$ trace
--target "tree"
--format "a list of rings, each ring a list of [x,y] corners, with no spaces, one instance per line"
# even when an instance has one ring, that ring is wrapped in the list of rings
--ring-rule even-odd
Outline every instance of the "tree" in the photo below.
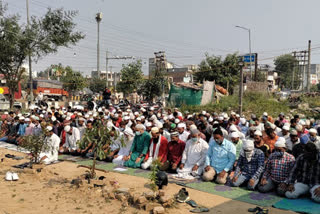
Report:
[[[151,79],[144,80],[139,88],[137,92],[144,97],[147,101],[152,102],[154,98],[158,97],[162,95],[163,91],[167,91],[168,87],[168,82],[165,76],[158,74],[159,75],[155,76]]]
[[[50,66],[43,71],[38,72],[37,76],[40,77],[44,78],[48,78],[52,80],[57,80],[60,76],[64,75],[65,69],[60,62],[58,65],[54,65],[54,64]]]
[[[199,63],[199,71],[194,74],[195,80],[202,83],[204,80],[211,81],[215,81],[215,83],[222,86],[226,88],[232,92],[234,85],[238,84],[239,78],[240,69],[239,60],[237,53],[232,54],[228,54],[223,60],[221,56],[209,56],[208,54],[204,55],[207,57]]]
[[[119,137],[119,133],[116,131],[112,130],[105,124],[99,119],[93,126],[91,129],[86,129],[86,131],[82,139],[78,144],[79,144],[79,148],[83,149],[88,147],[88,145],[92,145],[94,155],[93,162],[90,174],[90,177],[93,178],[95,177],[95,168],[96,162],[97,156],[98,158],[99,156],[100,160],[105,159],[108,154],[106,154],[103,150],[113,144],[113,139],[117,139]],[[120,139],[121,143],[121,146],[123,146],[124,142],[123,138]],[[114,136],[111,135],[111,132],[114,132]]]
[[[142,82],[143,79],[142,64],[140,60],[138,60],[138,61],[130,63],[127,65],[123,65],[121,71],[121,80],[117,85],[117,90],[124,93],[125,98],[127,95],[136,91]]]
[[[280,81],[279,85],[282,89],[283,87],[289,89],[289,88],[293,89],[295,89],[299,87],[301,82],[300,79],[300,72],[298,71],[298,67],[294,67],[297,63],[297,61],[295,57],[290,54],[286,54],[278,57],[274,60],[275,67],[275,71],[279,73]],[[294,73],[294,82],[293,82],[292,81],[292,77]],[[292,83],[293,83],[293,88],[292,87]]]
[[[69,94],[73,94],[76,90],[77,91],[81,90],[86,87],[87,82],[80,72],[76,72],[69,66],[68,66],[64,68],[64,74],[61,78],[61,80],[63,83],[63,88],[67,90]]]
[[[106,86],[106,81],[105,79],[101,79],[101,78],[96,77],[92,79],[91,80],[89,83],[89,89],[93,92],[99,93],[100,92],[104,90]]]
[[[65,11],[62,9],[51,10],[50,7],[44,17],[38,18],[32,15],[30,22],[30,27],[20,23],[20,17],[17,15],[6,15],[6,7],[0,2],[0,51],[0,74],[3,74],[9,88],[10,94],[14,94],[17,89],[18,83],[21,79],[24,70],[21,68],[29,53],[32,58],[36,62],[43,57],[49,54],[57,52],[59,47],[69,47],[70,45],[74,45],[80,40],[84,38],[84,35],[80,32],[74,32],[75,25],[72,19],[77,15],[77,11]],[[10,105],[12,109],[14,100],[14,96],[10,96]]]

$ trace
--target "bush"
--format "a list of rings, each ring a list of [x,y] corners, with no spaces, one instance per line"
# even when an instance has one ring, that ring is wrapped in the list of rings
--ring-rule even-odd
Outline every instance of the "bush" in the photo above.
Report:
[[[281,112],[288,113],[290,109],[287,101],[277,101],[273,96],[263,93],[252,92],[244,93],[243,100],[243,112],[246,116],[250,116],[250,114],[255,114],[259,116],[263,114],[263,112],[268,112],[269,115],[276,117]],[[205,111],[210,112],[215,112],[219,113],[224,112],[229,112],[233,111],[238,112],[239,106],[239,97],[235,95],[230,96],[226,96],[221,99],[219,103],[211,104],[203,106],[182,106],[181,109],[182,112],[188,111],[192,113],[197,112]]]

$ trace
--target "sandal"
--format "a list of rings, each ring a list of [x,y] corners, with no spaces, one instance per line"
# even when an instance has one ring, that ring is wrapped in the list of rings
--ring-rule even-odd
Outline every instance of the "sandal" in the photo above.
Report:
[[[190,205],[190,206],[194,208],[198,207],[197,203],[193,200],[190,200],[185,202]]]
[[[190,210],[190,212],[195,213],[209,212],[209,209],[204,207],[200,207]]]
[[[258,207],[253,208],[249,208],[248,211],[249,212],[253,212],[254,213],[262,211],[262,208],[261,208],[257,206]]]

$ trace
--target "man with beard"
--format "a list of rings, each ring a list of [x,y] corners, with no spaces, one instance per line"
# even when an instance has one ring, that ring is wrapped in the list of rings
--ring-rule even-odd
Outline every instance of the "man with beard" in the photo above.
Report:
[[[168,170],[170,172],[176,172],[177,169],[181,161],[183,152],[185,148],[185,142],[181,141],[179,138],[179,133],[177,132],[172,132],[171,135],[171,140],[168,144],[168,149],[167,160],[166,164],[167,164],[166,168],[163,168],[164,171]]]
[[[216,129],[213,133],[213,138],[210,139],[208,152],[206,158],[205,166],[205,171],[203,175],[203,180],[207,181],[211,181],[215,179],[218,184],[225,184],[228,176],[228,172],[233,169],[232,168],[236,158],[236,149],[232,142],[228,141],[227,139],[223,137],[223,133],[220,129]]]
[[[266,135],[263,139],[266,145],[267,144],[269,147],[271,152],[272,152],[275,146],[274,146],[276,141],[277,141],[279,137],[277,136],[275,132],[272,128],[268,128],[267,130],[266,128],[266,132],[265,130],[267,137]]]
[[[286,152],[285,138],[280,137],[275,144],[275,148],[273,153],[269,157],[266,164],[264,173],[258,187],[259,191],[263,193],[269,192],[275,189],[277,190],[277,194],[281,196],[285,195],[286,189],[286,182],[289,174],[295,163],[295,159],[294,156]]]
[[[125,146],[120,148],[120,149],[117,155],[115,155],[113,160],[111,161],[115,164],[119,165],[123,165],[126,160],[127,162],[127,157],[129,153],[133,142],[134,134],[132,130],[132,129],[127,127],[123,132],[124,138],[124,140]]]
[[[298,136],[298,132],[296,130],[292,130],[290,133],[290,136],[288,140],[287,138],[286,144],[287,148],[287,152],[291,154],[296,158],[301,154],[302,154],[304,150],[305,144],[301,144]]]
[[[154,127],[151,129],[151,133],[152,137],[150,141],[149,151],[148,152],[141,166],[142,169],[147,169],[151,166],[153,161],[155,160],[159,160],[162,165],[166,162],[167,158],[167,156],[168,142],[166,138],[159,133],[159,128],[155,127]]]
[[[314,144],[310,142],[306,144],[304,153],[298,157],[294,166],[289,175],[287,191],[284,195],[288,198],[295,199],[310,192],[311,194],[311,198],[316,202],[320,203],[320,155],[316,148]]]
[[[258,130],[254,132],[254,142],[255,148],[256,148],[262,151],[267,159],[268,156],[269,158],[270,151],[269,146],[265,144],[262,138],[262,132],[259,130]]]

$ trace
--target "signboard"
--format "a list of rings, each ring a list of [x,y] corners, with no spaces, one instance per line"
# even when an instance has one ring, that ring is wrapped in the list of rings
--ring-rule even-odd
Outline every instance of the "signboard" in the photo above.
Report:
[[[251,63],[255,62],[255,54],[251,54],[251,61],[250,58],[250,54],[246,55],[243,56],[243,61],[246,63],[248,63],[253,62]]]
[[[0,88],[0,94],[3,94],[4,93],[4,89],[2,88]]]

